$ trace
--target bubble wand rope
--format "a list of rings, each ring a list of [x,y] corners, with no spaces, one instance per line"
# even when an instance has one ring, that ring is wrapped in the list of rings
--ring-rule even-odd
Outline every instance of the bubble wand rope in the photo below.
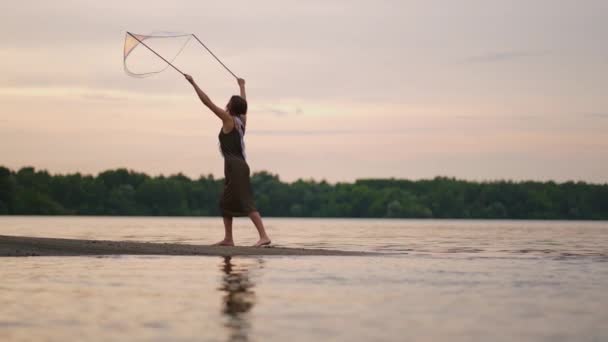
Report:
[[[208,52],[233,76],[238,79],[238,77],[221,61],[205,44],[194,34],[191,35],[208,51]]]
[[[132,33],[128,32],[126,33],[128,34],[135,39],[140,43],[147,48],[164,61],[174,69],[180,73],[180,74],[184,75],[184,73],[176,67],[163,57],[147,45],[141,40],[136,37]]]

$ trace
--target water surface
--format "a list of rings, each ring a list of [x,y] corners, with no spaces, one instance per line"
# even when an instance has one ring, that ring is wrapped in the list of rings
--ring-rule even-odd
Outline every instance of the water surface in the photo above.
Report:
[[[192,341],[266,341],[270,340],[397,341],[471,341],[482,340],[505,341],[604,341],[608,339],[608,224],[602,222],[413,220],[266,219],[266,223],[272,238],[281,246],[338,249],[380,252],[385,255],[370,257],[255,257],[243,258],[147,256],[0,258],[0,341],[59,340]],[[222,228],[220,219],[181,218],[23,217],[0,217],[0,234],[54,237],[193,243],[210,243],[221,239]],[[237,243],[247,245],[255,242],[255,229],[245,220],[236,220],[235,232]]]

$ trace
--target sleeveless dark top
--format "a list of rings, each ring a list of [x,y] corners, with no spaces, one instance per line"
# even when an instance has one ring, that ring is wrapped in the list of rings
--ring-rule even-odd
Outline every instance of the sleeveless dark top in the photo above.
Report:
[[[221,151],[224,158],[224,185],[220,201],[220,209],[223,216],[246,216],[250,213],[257,210],[254,202],[252,189],[250,181],[250,170],[245,158],[242,139],[239,129],[245,129],[241,125],[242,121],[235,118],[235,126],[230,132],[224,133],[221,129],[218,135],[219,139]]]
[[[221,128],[218,137],[219,138],[220,146],[222,154],[225,158],[232,157],[236,157],[244,160],[243,145],[242,147],[241,137],[236,126],[237,123],[235,121],[235,127],[228,133],[224,133]]]

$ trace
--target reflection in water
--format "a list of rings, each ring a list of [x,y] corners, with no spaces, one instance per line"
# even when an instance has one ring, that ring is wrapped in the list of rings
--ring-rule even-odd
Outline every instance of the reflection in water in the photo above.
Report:
[[[248,313],[252,308],[255,302],[255,294],[253,290],[254,284],[250,279],[248,266],[244,265],[237,265],[232,262],[232,258],[228,256],[224,258],[221,268],[224,274],[222,280],[222,286],[218,289],[226,294],[223,297],[223,307],[222,312],[227,319],[226,326],[230,332],[228,341],[247,341],[250,328],[250,323]],[[263,260],[259,259],[257,263],[261,264]]]

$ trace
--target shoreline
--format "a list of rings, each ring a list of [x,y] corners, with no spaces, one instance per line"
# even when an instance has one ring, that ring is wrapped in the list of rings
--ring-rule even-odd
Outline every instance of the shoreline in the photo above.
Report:
[[[45,256],[85,256],[108,255],[165,255],[184,256],[189,255],[212,256],[271,256],[275,255],[284,256],[357,256],[376,255],[375,253],[317,249],[274,247],[222,246],[196,245],[173,243],[159,243],[124,241],[95,240],[16,236],[10,236],[0,235],[0,257]]]

